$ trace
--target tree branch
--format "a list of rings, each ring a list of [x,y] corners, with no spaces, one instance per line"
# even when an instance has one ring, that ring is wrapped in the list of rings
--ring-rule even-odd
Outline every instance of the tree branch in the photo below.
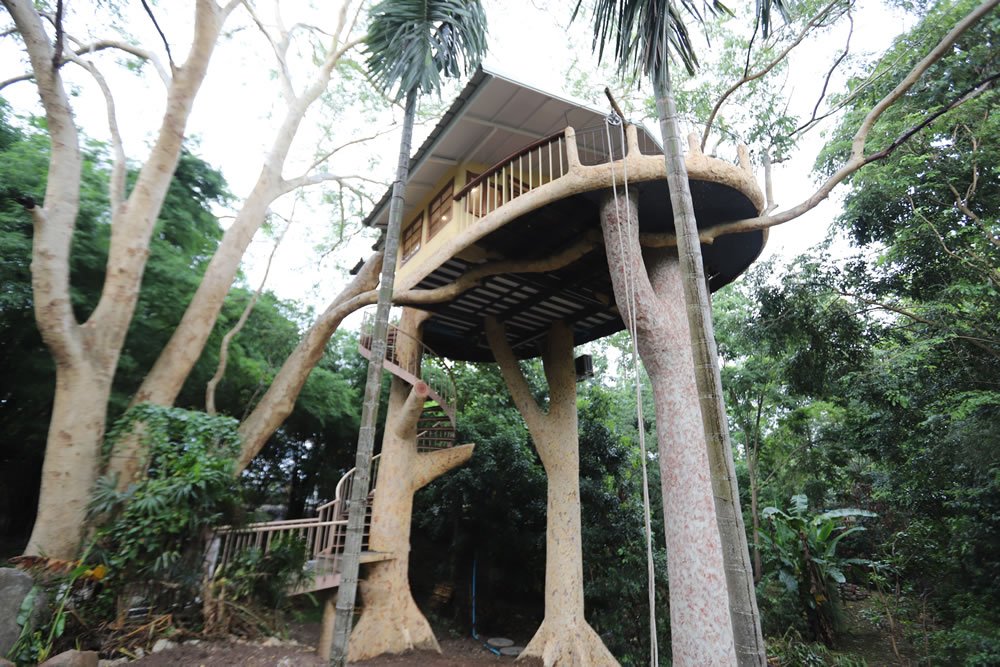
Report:
[[[1000,236],[993,232],[984,224],[979,216],[968,207],[967,202],[975,188],[975,179],[979,175],[974,170],[974,180],[969,189],[963,201],[955,187],[949,183],[948,186],[954,195],[956,208],[981,229],[989,242],[995,246],[1000,247]]]
[[[38,90],[45,112],[51,144],[47,182],[43,207],[33,206],[31,210],[34,222],[34,237],[32,245],[32,286],[36,321],[41,335],[57,364],[79,361],[84,354],[82,333],[73,313],[70,296],[69,263],[70,245],[78,211],[82,162],[79,150],[79,140],[69,103],[69,99],[58,71],[53,65],[54,53],[40,17],[32,3],[2,0],[25,44]]]
[[[531,390],[520,368],[519,363],[506,339],[504,326],[491,316],[487,316],[484,321],[486,334],[490,347],[499,366],[514,402],[524,419],[530,432],[535,432],[542,427],[545,416],[532,394]]]
[[[477,285],[486,277],[507,273],[541,273],[554,271],[569,265],[590,252],[599,245],[593,236],[589,235],[550,257],[532,260],[506,260],[482,264],[468,271],[457,279],[447,285],[433,289],[421,290],[413,289],[400,292],[394,295],[393,300],[394,305],[417,306],[444,302],[450,300]]]
[[[371,256],[349,285],[337,296],[303,336],[293,352],[287,358],[260,402],[242,423],[239,430],[243,440],[241,453],[237,467],[240,471],[245,468],[294,408],[295,402],[311,371],[322,356],[327,343],[345,317],[359,308],[377,302],[376,288],[383,258],[379,251]]]
[[[863,154],[864,143],[873,123],[871,119],[875,111],[883,112],[886,107],[883,103],[890,97],[898,99],[902,93],[897,94],[899,87],[881,101],[868,115],[855,137],[851,158],[805,201],[794,207],[778,214],[751,218],[715,226],[700,235],[703,243],[711,243],[718,237],[728,234],[766,229],[792,220],[811,210],[828,197],[833,189],[864,166],[887,157],[896,149],[940,117],[989,89],[996,80],[1000,79],[1000,73],[995,73],[983,79],[959,95],[948,104],[929,115],[922,121],[906,130],[883,149],[867,156]],[[959,25],[967,29],[973,24],[967,16]],[[952,30],[947,37],[953,41],[959,37]],[[986,5],[995,6],[1000,0],[989,0]],[[855,152],[860,138],[861,153]],[[906,80],[913,84],[911,71]],[[933,52],[940,52],[937,46]]]
[[[168,59],[172,71],[176,69],[169,43],[159,24],[146,0],[140,0],[143,8],[153,24],[163,43]]]
[[[995,358],[1000,359],[1000,339],[959,334],[945,325],[937,321],[929,319],[901,306],[877,301],[858,294],[837,289],[838,293],[845,297],[856,299],[867,305],[900,315],[918,323],[926,325],[949,334],[960,340],[964,340],[979,348]]]
[[[281,84],[282,92],[286,102],[291,103],[296,96],[292,84],[286,56],[289,45],[288,33],[281,29],[279,4],[275,2],[275,13],[278,17],[279,26],[280,42],[276,42],[264,25],[250,2],[246,0],[242,0],[243,5],[250,15],[252,19],[271,47],[279,66],[279,77]]]
[[[348,181],[356,180],[372,184],[381,187],[385,187],[385,183],[365,176],[357,175],[341,175],[325,172],[306,174],[282,181],[279,191],[281,195],[294,191],[296,189],[326,182],[336,182],[350,188]]]
[[[94,64],[81,58],[74,53],[66,55],[67,60],[76,64],[88,71],[97,83],[104,97],[112,151],[114,156],[109,185],[109,198],[112,211],[117,211],[124,201],[126,185],[126,157],[117,120],[115,101],[106,80]]]
[[[115,40],[102,39],[97,41],[79,46],[74,52],[78,57],[110,49],[119,50],[151,63],[165,86],[169,87],[171,80],[171,76],[164,67],[158,56],[153,52],[138,46]]]
[[[265,286],[277,251],[285,235],[292,225],[290,220],[276,240],[269,255],[263,276],[258,287],[248,302],[235,325],[224,335],[220,345],[219,359],[216,371],[206,386],[206,412],[211,415],[216,415],[215,394],[216,388],[224,376],[226,369],[230,344],[232,340],[242,330],[261,295]],[[290,217],[294,217],[294,206]]]
[[[748,52],[748,61],[742,78],[728,88],[716,102],[711,111],[705,125],[700,144],[702,151],[704,151],[715,119],[722,106],[732,94],[744,85],[764,76],[783,60],[794,48],[800,44],[803,40],[835,6],[842,2],[842,0],[832,0],[811,18],[790,44],[783,49],[780,53],[762,68],[752,74],[748,74],[749,64],[749,48]]]

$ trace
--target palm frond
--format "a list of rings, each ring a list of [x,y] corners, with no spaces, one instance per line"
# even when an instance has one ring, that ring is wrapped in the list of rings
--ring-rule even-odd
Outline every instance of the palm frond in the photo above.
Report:
[[[793,0],[756,0],[756,19],[758,27],[761,29],[761,33],[765,39],[770,35],[772,28],[772,13],[777,12],[786,23],[790,20],[790,10],[793,5]]]
[[[606,46],[613,43],[613,56],[623,74],[652,74],[660,71],[670,57],[677,57],[690,74],[698,67],[698,58],[684,17],[693,19],[698,24],[703,24],[706,17],[731,12],[720,0],[680,0],[679,5],[669,0],[595,0],[593,12],[594,38],[592,49],[598,53],[599,60],[603,59]],[[584,0],[578,0],[572,19],[578,15]]]
[[[371,9],[369,29],[366,41],[368,68],[376,85],[399,101],[412,89],[421,93],[440,92],[442,77],[455,77],[469,72],[477,68],[486,50],[486,15],[479,0],[384,0]]]

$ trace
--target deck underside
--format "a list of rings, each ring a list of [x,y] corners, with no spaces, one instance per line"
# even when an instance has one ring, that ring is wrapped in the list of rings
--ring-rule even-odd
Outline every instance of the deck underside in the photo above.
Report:
[[[431,349],[450,359],[490,362],[493,358],[483,334],[483,318],[489,314],[506,323],[508,340],[521,359],[541,355],[543,339],[552,322],[562,319],[571,325],[577,345],[623,330],[624,325],[615,305],[606,258],[602,245],[572,264],[550,273],[504,274],[491,277],[449,302],[427,307],[434,315],[424,324],[424,340]],[[606,191],[595,191],[568,197],[520,217],[476,243],[493,257],[520,260],[541,259],[567,248],[589,233],[600,232],[599,203]],[[712,245],[702,245],[705,268],[713,291],[731,282],[755,260],[764,246],[764,234],[760,231],[718,238]],[[757,215],[752,202],[736,190],[705,181],[691,181],[692,192],[700,228]],[[640,232],[673,232],[673,220],[665,181],[658,181],[631,185],[639,190]],[[451,283],[473,265],[458,258],[448,261],[417,284],[419,289],[430,289]]]

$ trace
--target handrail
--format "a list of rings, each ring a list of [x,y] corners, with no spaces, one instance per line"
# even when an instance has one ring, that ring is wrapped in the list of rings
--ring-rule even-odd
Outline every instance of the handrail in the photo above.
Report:
[[[256,522],[241,526],[220,526],[213,531],[218,545],[217,556],[212,558],[211,570],[227,565],[238,553],[255,547],[266,553],[285,535],[304,541],[315,580],[313,584],[300,586],[294,593],[337,585],[328,579],[336,576],[340,554],[343,550],[346,537],[347,519],[347,501],[356,470],[352,468],[338,481],[333,500],[318,507],[315,517],[264,522]],[[371,501],[369,492],[362,540],[367,540],[371,524]],[[371,489],[376,487],[380,455],[375,455],[372,461]]]
[[[466,184],[459,192],[454,195],[453,200],[457,202],[477,186],[503,169],[506,164],[529,153],[536,148],[552,142],[557,139],[565,137],[565,128],[552,134],[537,140],[506,157]]]
[[[353,467],[344,474],[335,487],[334,499],[318,507],[316,511],[318,516],[326,509],[332,507],[341,500],[347,499],[347,494],[344,485],[352,479],[357,467]],[[381,454],[377,454],[372,457],[372,471],[370,477],[370,484],[371,490],[374,490],[377,482],[378,465],[380,460]]]
[[[426,383],[430,389],[434,400],[438,400],[454,425],[456,416],[455,411],[456,388],[453,371],[444,361],[444,359],[419,339],[412,336],[394,325],[390,324],[390,334],[386,349],[384,362],[389,366],[394,366],[410,377],[400,376],[407,381],[421,380]],[[415,357],[413,362],[401,367],[395,352],[396,347],[392,337],[402,334],[422,348],[422,355]],[[374,313],[371,309],[364,311],[359,342],[359,346],[363,352],[371,353],[371,340],[374,327]],[[423,356],[429,356],[441,361],[439,368],[444,371],[444,376],[437,375],[431,370],[432,366],[419,364],[419,359]]]

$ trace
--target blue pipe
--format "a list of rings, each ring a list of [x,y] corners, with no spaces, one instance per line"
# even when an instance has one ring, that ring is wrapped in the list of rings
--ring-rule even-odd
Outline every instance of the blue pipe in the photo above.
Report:
[[[476,591],[477,573],[477,559],[474,557],[472,571],[472,637],[476,640],[481,642],[486,649],[498,656],[502,655],[499,650],[482,641],[477,633],[476,626],[476,603],[477,595]]]

